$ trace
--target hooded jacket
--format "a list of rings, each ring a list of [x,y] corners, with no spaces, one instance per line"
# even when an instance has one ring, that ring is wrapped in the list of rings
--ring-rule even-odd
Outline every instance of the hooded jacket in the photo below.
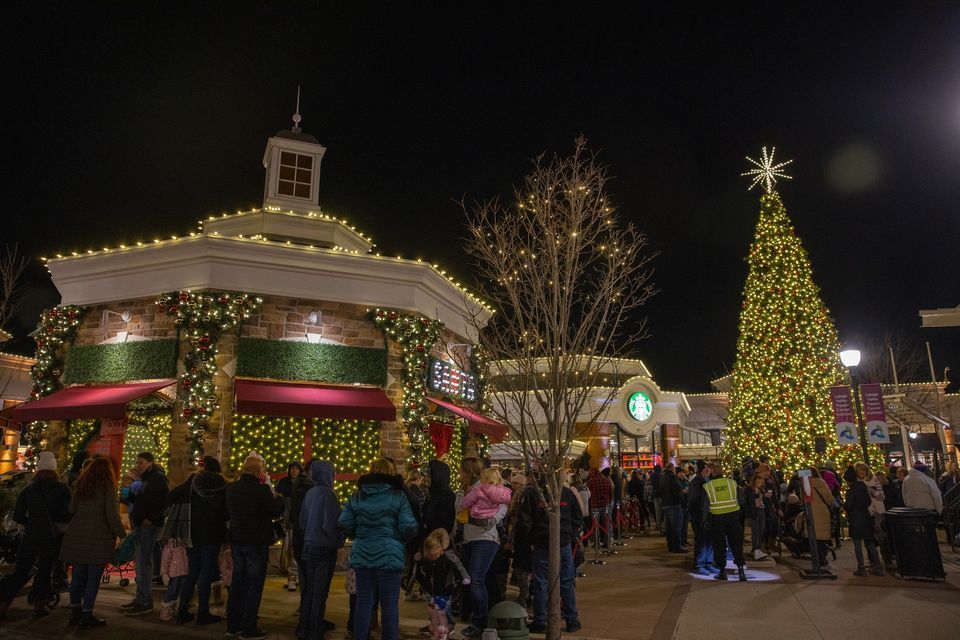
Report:
[[[380,474],[366,474],[358,480],[358,489],[347,503],[339,518],[339,526],[346,535],[353,538],[353,543],[350,566],[386,570],[403,570],[405,557],[405,542],[417,536],[418,528],[399,476]]]
[[[304,547],[338,549],[344,545],[344,537],[338,526],[338,522],[341,511],[339,501],[333,489],[334,467],[330,461],[315,461],[309,469],[313,483],[303,500],[299,518],[299,527],[303,530]]]
[[[446,529],[452,536],[455,519],[455,495],[450,486],[450,466],[438,460],[430,460],[429,465],[429,476],[430,480],[429,495],[424,503],[422,511],[421,526],[422,536],[426,535],[438,528]]]
[[[226,506],[226,481],[218,472],[202,471],[190,476],[170,493],[170,504],[190,503],[190,528],[191,542],[194,546],[206,544],[219,545],[226,541],[226,522],[229,518]]]
[[[31,482],[21,491],[17,499],[14,511],[14,521],[26,527],[18,553],[29,556],[56,557],[59,546],[58,535],[54,534],[53,523],[67,523],[70,519],[69,506],[71,495],[66,485],[58,481],[56,474],[50,471],[41,471],[36,474]]]
[[[291,498],[295,480],[292,476],[292,469],[296,467],[299,471],[298,478],[303,476],[304,471],[301,465],[297,462],[293,462],[288,465],[287,475],[280,479],[277,484],[275,489],[277,493],[287,499]]]
[[[542,486],[540,494],[530,486],[525,491],[521,498],[518,517],[518,525],[521,529],[522,538],[529,540],[533,547],[544,549],[549,548],[550,516],[546,509],[546,503],[541,499],[541,495],[547,491]],[[579,502],[569,487],[563,486],[559,505],[560,513],[560,548],[573,544],[577,537],[584,517],[580,509]]]

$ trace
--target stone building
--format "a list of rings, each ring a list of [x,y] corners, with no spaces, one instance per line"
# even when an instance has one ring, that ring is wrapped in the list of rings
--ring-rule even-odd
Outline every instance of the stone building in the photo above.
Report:
[[[469,409],[478,407],[477,391],[466,392],[467,382],[476,387],[477,372],[471,372],[469,315],[488,318],[490,310],[433,264],[378,255],[371,238],[318,205],[319,174],[325,148],[299,128],[299,115],[293,127],[269,138],[263,160],[266,176],[262,208],[208,217],[190,234],[48,258],[46,264],[62,297],[61,314],[45,318],[52,336],[64,335],[48,374],[67,388],[17,408],[21,420],[44,420],[42,446],[67,454],[84,446],[130,460],[132,440],[170,453],[163,461],[175,479],[190,471],[199,447],[235,468],[249,448],[266,453],[273,472],[286,471],[286,463],[314,454],[331,455],[331,446],[354,447],[349,460],[340,460],[349,481],[370,458],[380,454],[402,462],[421,440],[434,448],[436,424],[456,426],[460,441],[471,434],[502,435],[500,427]],[[85,409],[93,393],[114,393],[116,407]],[[424,396],[429,373],[448,377]],[[105,421],[122,413],[128,420],[117,427]],[[74,326],[62,325],[68,311]],[[358,451],[358,439],[370,445]]]

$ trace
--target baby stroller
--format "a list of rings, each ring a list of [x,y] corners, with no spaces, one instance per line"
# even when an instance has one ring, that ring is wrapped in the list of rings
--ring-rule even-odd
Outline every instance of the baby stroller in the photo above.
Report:
[[[103,571],[102,580],[103,583],[109,583],[113,575],[119,576],[118,584],[122,587],[126,587],[130,584],[130,580],[124,574],[135,573],[135,566],[133,561],[136,539],[135,535],[131,534],[126,536],[118,549],[115,557],[113,563],[107,563]]]
[[[788,505],[788,509],[783,522],[777,542],[787,548],[793,558],[799,559],[811,553],[806,524],[806,515],[801,504],[798,511],[790,509],[794,505]],[[836,561],[836,551],[828,542],[826,550]]]

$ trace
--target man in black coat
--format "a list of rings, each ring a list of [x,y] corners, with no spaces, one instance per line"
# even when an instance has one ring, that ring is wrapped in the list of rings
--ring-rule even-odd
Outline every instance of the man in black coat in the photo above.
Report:
[[[139,493],[129,496],[133,505],[131,523],[135,529],[136,541],[135,563],[136,579],[136,598],[123,607],[126,615],[142,615],[153,611],[153,602],[152,589],[154,565],[154,549],[164,521],[164,515],[168,502],[169,488],[167,478],[160,467],[155,464],[153,455],[149,452],[142,452],[138,454],[136,466],[141,478],[141,487]]]
[[[546,488],[541,481],[539,492],[531,489],[524,492],[518,507],[518,527],[522,530],[521,537],[532,542],[532,558],[534,619],[528,630],[533,633],[543,633],[546,628],[547,604],[549,580],[549,570],[548,566],[550,518],[544,499]],[[562,605],[561,612],[566,624],[566,631],[571,634],[582,628],[577,611],[574,585],[576,573],[573,558],[573,545],[576,543],[583,517],[578,500],[569,487],[562,487],[559,505],[560,516],[560,590]]]
[[[683,498],[681,485],[675,473],[673,463],[667,463],[660,478],[660,490],[663,514],[667,540],[668,552],[683,553],[682,545],[683,533],[682,529],[683,517],[681,502]]]
[[[226,500],[229,517],[231,551],[233,563],[232,581],[227,604],[227,634],[241,634],[246,640],[264,640],[268,635],[256,626],[268,561],[269,546],[274,540],[273,520],[284,512],[284,502],[282,497],[274,494],[261,458],[251,456],[245,460],[240,478],[226,487]]]
[[[58,557],[62,535],[55,523],[66,523],[70,518],[69,509],[70,493],[66,485],[59,481],[56,472],[56,459],[52,452],[40,452],[37,469],[32,481],[19,493],[14,512],[14,521],[25,527],[17,555],[15,572],[7,578],[4,590],[0,595],[0,620],[4,617],[12,601],[27,582],[35,559],[38,568],[28,600],[33,603],[35,617],[49,614],[47,606],[52,568]]]
[[[694,533],[694,552],[696,568],[695,572],[700,575],[714,575],[719,572],[714,566],[712,540],[710,536],[710,532],[704,529],[701,515],[704,507],[703,502],[706,498],[703,487],[710,480],[712,472],[712,466],[708,461],[697,460],[697,472],[690,481],[688,489],[687,501],[690,518]]]

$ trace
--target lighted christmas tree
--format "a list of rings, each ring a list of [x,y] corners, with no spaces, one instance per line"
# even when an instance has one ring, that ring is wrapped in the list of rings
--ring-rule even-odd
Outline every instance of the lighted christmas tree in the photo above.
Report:
[[[731,462],[739,465],[746,456],[756,458],[764,453],[785,472],[820,463],[827,457],[841,464],[860,457],[859,447],[839,445],[835,434],[829,388],[844,381],[845,373],[839,358],[839,344],[836,330],[812,278],[811,265],[778,194],[774,189],[776,178],[789,178],[781,170],[788,162],[773,164],[773,155],[764,148],[761,162],[750,160],[758,167],[743,175],[755,176],[752,186],[762,183],[767,192],[760,198],[760,216],[748,257],[749,269],[744,292],[726,431],[725,453]],[[815,453],[815,438],[825,438],[826,454]]]

